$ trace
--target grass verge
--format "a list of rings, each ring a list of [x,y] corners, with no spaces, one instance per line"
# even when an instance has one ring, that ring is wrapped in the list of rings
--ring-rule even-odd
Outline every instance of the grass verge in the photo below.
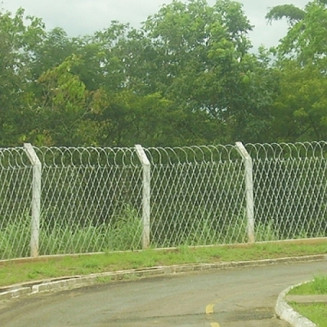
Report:
[[[41,257],[35,260],[22,260],[6,261],[0,262],[0,287],[18,283],[64,276],[85,275],[92,273],[97,273],[104,272],[164,265],[199,263],[226,262],[235,261],[245,261],[286,257],[301,256],[327,253],[327,239],[314,240],[291,242],[269,243],[246,245],[223,246],[201,247],[182,247],[175,249],[159,250],[151,249],[142,251],[128,252],[116,252],[92,255],[71,256],[59,257]]]
[[[327,326],[327,304],[323,303],[309,304],[304,304],[292,303],[291,306],[299,313],[313,322],[318,326],[322,327]]]
[[[313,303],[303,304],[292,302],[289,304],[298,312],[302,315],[306,317],[313,322],[318,326],[327,326],[327,303]],[[316,276],[312,282],[306,283],[292,289],[289,293],[291,295],[327,295],[327,275],[325,276]]]
[[[306,283],[292,289],[289,293],[291,295],[316,295],[327,294],[327,275],[325,276],[316,276],[312,282]]]

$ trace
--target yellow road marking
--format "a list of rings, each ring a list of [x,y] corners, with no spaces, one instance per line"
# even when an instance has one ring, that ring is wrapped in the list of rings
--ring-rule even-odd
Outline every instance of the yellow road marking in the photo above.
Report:
[[[206,314],[208,315],[209,314],[213,314],[214,312],[214,304],[208,304],[206,307]]]
[[[214,313],[214,308],[215,304],[208,304],[206,307],[206,315],[210,315]],[[220,327],[220,324],[217,322],[211,322],[210,325],[210,327]]]

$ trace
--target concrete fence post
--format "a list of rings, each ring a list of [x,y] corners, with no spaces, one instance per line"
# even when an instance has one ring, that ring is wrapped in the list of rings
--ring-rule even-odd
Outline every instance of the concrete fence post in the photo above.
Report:
[[[246,203],[247,229],[248,237],[248,243],[255,243],[254,218],[254,209],[253,186],[253,163],[251,157],[241,142],[236,142],[236,148],[243,160],[244,165],[245,169],[245,181]]]
[[[39,241],[40,221],[41,199],[41,183],[42,165],[32,145],[28,143],[24,143],[24,148],[29,159],[33,167],[32,195],[32,211],[31,230],[30,253],[31,257],[37,257],[39,254]]]
[[[142,248],[145,249],[149,247],[150,243],[150,188],[151,168],[150,161],[149,161],[143,148],[141,145],[134,145],[139,159],[142,165],[143,173],[143,178],[142,201],[142,221],[143,225],[142,240]]]

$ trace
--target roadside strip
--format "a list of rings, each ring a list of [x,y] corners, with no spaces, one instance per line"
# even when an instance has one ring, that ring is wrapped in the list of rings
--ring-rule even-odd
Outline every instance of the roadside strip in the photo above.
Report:
[[[88,275],[86,276],[79,275],[75,276],[70,276],[22,283],[0,288],[0,300],[13,298],[45,292],[54,292],[84,287],[101,283],[102,282],[129,280],[135,278],[143,278],[161,276],[165,276],[177,274],[204,271],[261,266],[271,265],[281,263],[286,263],[322,261],[327,260],[327,254],[317,255],[268,259],[252,261],[221,262],[217,263],[189,264],[165,266],[159,266],[148,268],[113,271]]]

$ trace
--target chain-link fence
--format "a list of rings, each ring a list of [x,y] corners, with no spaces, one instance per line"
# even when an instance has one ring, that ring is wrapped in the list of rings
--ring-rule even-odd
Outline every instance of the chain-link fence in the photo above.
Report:
[[[32,179],[33,172],[32,167],[25,153],[23,148],[13,148],[9,149],[0,149],[0,258],[22,257],[29,254],[30,226],[31,219]]]
[[[259,241],[301,238],[326,237],[327,233],[327,142],[313,142],[311,143],[279,144],[248,144],[246,147],[253,160],[254,176],[254,187],[256,234]]]
[[[327,237],[327,142],[288,144],[261,144],[204,146],[165,148],[80,148],[33,147],[27,144],[20,148],[0,149],[0,259],[51,254],[94,252],[135,249],[149,246],[156,247],[169,247],[187,245],[225,244],[300,238]]]
[[[234,146],[204,146],[200,147],[166,148],[152,148],[146,149],[146,153],[151,163],[151,236],[152,244],[159,247],[169,247],[183,244],[194,245],[205,245],[219,243],[245,242],[247,237],[245,231],[246,227],[245,206],[244,170],[241,158]]]

